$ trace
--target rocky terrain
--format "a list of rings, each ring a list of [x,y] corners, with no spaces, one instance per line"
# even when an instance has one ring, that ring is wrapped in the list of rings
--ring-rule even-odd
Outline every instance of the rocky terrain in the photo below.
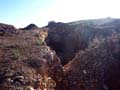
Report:
[[[110,37],[106,39],[100,39],[102,40],[95,39],[93,43],[89,45],[89,48],[88,48],[83,51],[79,51],[76,55],[74,59],[66,65],[64,67],[65,75],[62,81],[63,87],[63,85],[66,86],[64,90],[119,90],[120,88],[120,75],[119,71],[120,67],[120,34],[118,35],[113,35]]]
[[[62,65],[64,65],[68,63],[75,55],[75,53],[79,52],[77,51],[79,50],[83,50],[88,47],[88,46],[93,40],[93,39],[97,37],[98,38],[105,38],[112,35],[114,33],[120,33],[120,20],[118,19],[106,18],[108,19],[103,19],[101,20],[100,18],[100,22],[102,23],[101,21],[104,21],[104,24],[97,25],[97,24],[92,24],[93,22],[95,23],[96,20],[88,20],[88,21],[86,20],[87,23],[86,23],[82,21],[78,23],[78,20],[77,22],[65,23],[57,22],[59,23],[53,22],[51,22],[45,27],[49,28],[48,35],[48,37],[46,41],[49,46],[54,49],[61,60]],[[105,20],[107,20],[107,23],[105,23]],[[98,18],[97,23],[99,20]],[[89,25],[88,23],[89,21]]]
[[[120,75],[119,71],[120,67],[120,26],[120,20],[112,18],[106,18],[104,19],[90,20],[86,20],[67,23],[57,22],[52,21],[48,23],[48,25],[42,28],[39,28],[34,25],[30,25],[25,28],[21,30],[16,29],[14,26],[5,24],[0,24],[0,90],[119,90],[120,86]]]
[[[41,90],[46,90],[44,89],[51,90],[58,86],[57,85],[56,82],[60,82],[62,77],[63,72],[62,68],[63,69],[62,65],[60,64],[60,60],[57,56],[55,52],[49,47],[40,43],[38,36],[39,35],[38,30],[24,31],[20,30],[16,30],[17,34],[14,33],[9,36],[4,36],[4,35],[0,36],[0,90]],[[38,29],[41,31],[40,34],[42,31],[42,29]],[[5,29],[5,31],[5,35],[7,32]]]

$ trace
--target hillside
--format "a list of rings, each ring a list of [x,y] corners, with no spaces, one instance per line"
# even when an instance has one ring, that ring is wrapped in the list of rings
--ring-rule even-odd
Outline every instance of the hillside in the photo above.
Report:
[[[18,29],[11,25],[4,24],[0,24],[0,90],[119,90],[120,86],[120,75],[119,71],[120,67],[120,26],[120,19],[107,18],[105,19],[89,20],[66,23],[52,21],[48,23],[48,25],[42,28],[36,28],[36,25],[30,25],[30,29],[25,28],[24,30]]]
[[[55,52],[49,47],[41,43],[40,39],[38,37],[39,34],[43,32],[45,32],[40,29],[38,30],[24,31],[20,30],[16,30],[16,33],[12,33],[11,36],[7,35],[7,36],[4,35],[0,36],[0,90],[31,90],[35,89],[39,90],[42,89],[42,90],[46,88],[48,90],[57,86],[56,82],[58,82],[61,80],[62,74],[62,66],[60,63],[60,61]],[[8,31],[5,31],[5,35],[7,32]],[[48,83],[52,82],[51,83],[51,84]],[[57,73],[54,73],[55,72]]]
[[[108,23],[109,23],[115,20],[115,18],[108,17],[106,18],[96,19],[82,20],[71,22],[67,24],[72,25],[77,25],[81,24],[94,25],[102,25]]]
[[[119,90],[120,88],[120,84],[119,79],[120,81],[120,75],[119,71],[120,67],[120,34],[118,35],[113,35],[110,37],[106,39],[95,39],[94,42],[89,45],[89,48],[88,48],[83,51],[79,51],[76,55],[74,59],[66,65],[64,66],[65,74],[65,75],[62,81],[62,87],[64,84],[65,89],[62,90]]]
[[[75,25],[67,24],[69,23],[55,22],[50,23],[45,27],[49,28],[48,35],[48,37],[46,41],[49,46],[55,50],[57,54],[60,58],[63,65],[67,64],[69,60],[70,60],[74,57],[78,50],[83,50],[88,47],[89,43],[91,43],[92,42],[94,38],[98,37],[99,38],[105,38],[112,35],[114,33],[120,33],[120,29],[119,24],[120,23],[119,19],[114,20],[112,18],[108,18],[104,19],[104,23],[106,19],[107,20],[106,23],[109,19],[113,21],[110,22],[102,25],[96,25],[90,24],[88,25],[87,23],[81,24],[81,23],[76,25],[76,24],[78,21],[72,23]],[[103,19],[98,19],[97,22],[101,22]],[[86,21],[88,20],[85,21],[87,22],[90,20]],[[80,22],[82,22],[81,20]]]

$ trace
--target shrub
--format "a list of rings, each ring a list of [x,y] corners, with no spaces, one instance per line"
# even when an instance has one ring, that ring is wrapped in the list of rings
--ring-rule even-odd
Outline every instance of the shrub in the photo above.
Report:
[[[13,53],[15,59],[19,59],[20,57],[20,53],[19,49],[15,49],[14,48]]]
[[[42,45],[42,41],[41,40],[37,40],[36,43],[36,45]]]

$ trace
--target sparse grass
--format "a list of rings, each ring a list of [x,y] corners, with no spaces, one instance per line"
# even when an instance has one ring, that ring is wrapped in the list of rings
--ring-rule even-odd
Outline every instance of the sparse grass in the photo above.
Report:
[[[36,43],[36,45],[42,45],[43,44],[41,40],[37,40]]]
[[[19,59],[21,55],[20,56],[20,52],[19,49],[15,49],[14,48],[13,53],[15,59]]]

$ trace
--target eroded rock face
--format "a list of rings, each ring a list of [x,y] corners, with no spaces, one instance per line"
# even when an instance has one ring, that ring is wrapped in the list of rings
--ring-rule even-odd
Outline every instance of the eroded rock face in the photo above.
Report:
[[[80,52],[76,54],[75,58],[64,67],[65,73],[65,75],[62,81],[63,86],[64,84],[64,89],[60,89],[63,90],[119,90],[120,86],[120,71],[119,73],[120,65],[120,35],[114,35],[110,37],[109,38],[97,41],[95,40],[89,48],[84,51],[78,51]]]
[[[49,47],[38,43],[38,38],[41,38],[36,35],[36,34],[40,34],[36,32],[38,31],[23,31],[19,30],[17,36],[16,34],[12,34],[12,37],[10,36],[2,38],[0,38],[0,90],[40,90],[46,90],[44,89],[50,90],[54,90],[55,87],[57,87],[57,83],[55,82],[60,82],[62,77],[63,69],[59,59],[54,51]]]

